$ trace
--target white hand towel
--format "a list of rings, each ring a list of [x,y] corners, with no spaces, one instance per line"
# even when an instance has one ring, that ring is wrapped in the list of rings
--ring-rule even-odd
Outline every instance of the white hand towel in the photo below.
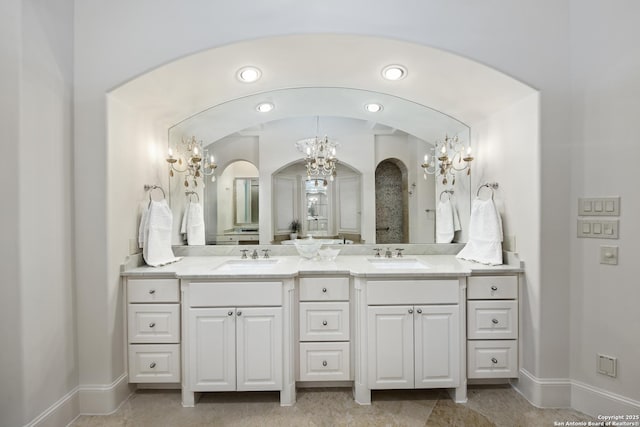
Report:
[[[463,259],[491,265],[499,265],[503,263],[502,256],[502,243],[503,238],[501,218],[492,199],[484,200],[477,198],[473,202],[471,212],[469,226],[469,241],[462,250],[458,253],[457,257]]]
[[[191,203],[187,203],[182,219],[180,233],[186,235],[187,233],[187,223],[189,210]]]
[[[439,201],[436,210],[436,243],[449,243],[453,240],[455,228],[454,213],[450,200],[446,200],[444,201]]]
[[[148,206],[145,206],[142,213],[139,229],[138,236],[138,247],[140,248],[144,248],[144,243],[146,238],[145,235],[148,230],[147,224],[148,222],[148,217],[149,211]]]
[[[452,207],[453,217],[454,227],[454,231],[458,231],[461,230],[461,225],[458,212],[457,205],[454,200],[449,199]]]
[[[188,213],[186,228],[187,232],[187,245],[205,245],[205,231],[203,209],[200,203],[189,202]]]
[[[158,201],[150,201],[147,224],[145,228],[145,235],[143,252],[143,256],[146,263],[151,266],[159,266],[171,263],[181,259],[174,256],[171,248],[172,212],[165,199]]]

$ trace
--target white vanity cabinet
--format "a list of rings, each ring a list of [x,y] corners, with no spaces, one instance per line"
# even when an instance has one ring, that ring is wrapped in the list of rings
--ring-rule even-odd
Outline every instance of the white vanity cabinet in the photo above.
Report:
[[[410,279],[361,281],[362,296],[360,302],[362,320],[357,330],[367,337],[360,337],[358,354],[360,369],[356,369],[356,400],[363,404],[370,402],[370,389],[432,388],[456,388],[456,401],[464,401],[466,397],[466,384],[463,380],[464,340],[463,326],[464,314],[461,303],[464,299],[464,279],[452,278],[448,279]]]
[[[301,277],[299,283],[299,372],[297,377],[299,381],[340,381],[352,379],[350,357],[350,293],[348,277]]]
[[[193,391],[233,391],[280,390],[282,386],[282,307],[226,307],[222,308],[189,308],[189,362],[191,367],[189,382]]]
[[[127,306],[126,315],[128,350],[128,369],[129,381],[133,383],[180,383],[180,293],[177,279],[169,278],[147,278],[143,279],[133,278],[127,278],[126,283]]]
[[[260,281],[206,280],[182,280],[183,304],[183,357],[185,362],[183,368],[183,406],[191,406],[195,404],[194,392],[235,391],[281,391],[287,388],[282,380],[291,376],[288,372],[290,353],[287,349],[291,340],[285,339],[286,320],[290,319],[290,303],[285,303],[286,298],[294,291],[284,291],[283,281],[273,280]],[[296,396],[289,390],[286,396],[280,395],[284,405]]]
[[[518,376],[518,275],[486,275],[484,276],[472,276],[468,278],[467,307],[467,375],[469,379],[480,379],[513,378]]]

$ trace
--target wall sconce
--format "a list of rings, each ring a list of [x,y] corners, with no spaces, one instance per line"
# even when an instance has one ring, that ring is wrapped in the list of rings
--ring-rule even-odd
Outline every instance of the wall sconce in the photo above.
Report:
[[[428,174],[433,174],[442,177],[442,184],[446,185],[451,178],[451,185],[455,184],[455,173],[467,170],[467,175],[470,175],[470,163],[475,159],[471,155],[471,147],[467,145],[466,150],[464,144],[459,141],[458,136],[450,138],[446,134],[444,142],[436,141],[432,155],[425,154],[423,162],[421,166],[424,172],[424,179],[426,180]]]
[[[193,135],[190,139],[182,138],[181,142],[178,146],[176,155],[174,156],[173,150],[169,148],[166,160],[169,166],[169,173],[170,177],[174,177],[174,172],[185,173],[184,186],[189,188],[191,184],[196,188],[198,184],[198,178],[202,178],[205,176],[211,176],[211,182],[215,182],[215,170],[217,166],[213,155],[209,155],[208,150],[202,148],[202,141],[197,141]]]

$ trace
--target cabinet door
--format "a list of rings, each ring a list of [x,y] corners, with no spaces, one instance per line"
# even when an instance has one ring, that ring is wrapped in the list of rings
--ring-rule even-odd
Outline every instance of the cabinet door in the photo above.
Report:
[[[338,201],[337,206],[338,233],[361,233],[360,222],[361,215],[360,202],[361,193],[360,188],[360,177],[355,175],[349,175],[345,176],[341,174],[337,178],[337,197]]]
[[[252,308],[237,308],[236,318],[237,322],[237,391],[274,390],[282,390],[283,367],[282,352],[282,307],[254,307]]]
[[[368,306],[368,368],[369,388],[374,389],[391,389],[414,388],[413,324],[413,306]]]
[[[190,388],[194,391],[232,391],[236,389],[236,341],[235,326],[236,310],[232,308],[190,308],[188,316],[189,328],[189,360],[191,371],[189,376]]]
[[[459,309],[457,305],[427,305],[425,306],[416,306],[414,315],[415,353],[415,388],[421,388],[458,387],[460,379],[460,360]]]

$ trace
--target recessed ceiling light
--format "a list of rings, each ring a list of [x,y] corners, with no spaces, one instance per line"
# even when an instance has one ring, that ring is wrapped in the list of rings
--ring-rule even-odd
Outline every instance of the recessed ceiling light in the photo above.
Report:
[[[389,65],[383,68],[382,75],[385,79],[394,81],[399,80],[405,78],[407,74],[407,70],[404,66],[393,64],[394,65]]]
[[[379,112],[383,110],[383,106],[381,104],[375,103],[369,103],[365,105],[365,110],[368,112],[374,113]]]
[[[246,66],[237,71],[237,78],[242,82],[249,83],[257,81],[261,76],[261,72],[258,68],[251,66]]]
[[[261,103],[256,106],[256,110],[259,112],[264,113],[272,111],[275,107],[273,103],[268,102],[265,102]]]

